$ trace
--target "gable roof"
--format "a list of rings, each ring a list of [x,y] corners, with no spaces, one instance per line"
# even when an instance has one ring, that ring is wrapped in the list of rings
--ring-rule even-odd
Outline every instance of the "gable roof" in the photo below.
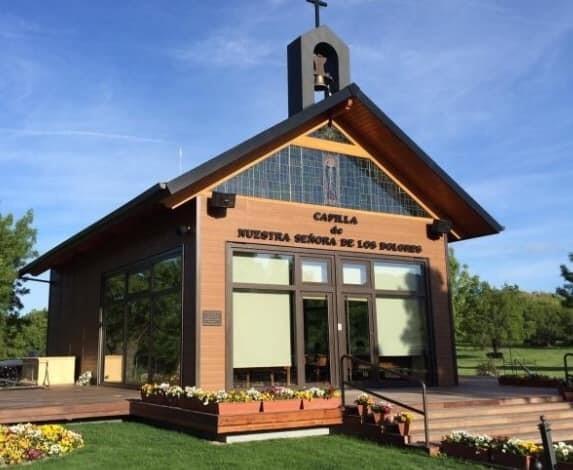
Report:
[[[112,227],[130,218],[135,210],[140,212],[162,204],[171,208],[175,208],[191,199],[200,191],[217,182],[230,172],[235,171],[256,158],[273,150],[328,119],[334,119],[346,132],[372,155],[383,160],[385,166],[440,217],[453,221],[453,230],[463,239],[499,233],[504,228],[488,213],[394,123],[389,117],[366,96],[356,84],[351,84],[328,98],[304,109],[300,112],[166,183],[159,183],[103,218],[41,256],[22,269],[19,275],[30,274],[37,275],[53,266],[65,251],[74,251],[95,236],[101,237]]]
[[[214,183],[225,174],[240,167],[255,158],[290,140],[326,119],[335,119],[353,139],[360,143],[369,153],[382,159],[386,167],[441,217],[452,221],[456,232],[464,239],[499,233],[504,228],[465,191],[427,154],[402,131],[389,117],[366,96],[356,84],[352,84],[333,95],[307,108],[293,116],[197,167],[168,182],[167,186],[171,194],[166,201],[169,206],[176,207],[205,187]]]

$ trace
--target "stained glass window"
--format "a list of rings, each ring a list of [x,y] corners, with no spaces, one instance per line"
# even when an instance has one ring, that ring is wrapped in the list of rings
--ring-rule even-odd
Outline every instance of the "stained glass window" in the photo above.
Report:
[[[247,196],[371,211],[413,216],[428,217],[426,211],[407,193],[369,159],[333,153],[291,145],[281,150],[218,186],[215,191],[238,194]]]
[[[329,126],[328,124],[317,129],[309,134],[310,137],[321,139],[328,140],[340,143],[349,144],[353,144],[340,130],[333,126]]]

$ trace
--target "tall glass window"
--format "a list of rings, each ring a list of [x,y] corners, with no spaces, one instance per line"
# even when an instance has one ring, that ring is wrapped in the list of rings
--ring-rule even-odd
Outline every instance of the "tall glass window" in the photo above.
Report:
[[[426,374],[428,352],[424,281],[422,265],[418,263],[378,261],[373,263],[376,297],[376,337],[379,359],[382,365],[402,368],[422,377]]]
[[[181,255],[175,253],[146,261],[104,278],[103,306],[104,334],[103,366],[105,382],[138,385],[150,381],[180,383],[181,329]]]
[[[232,261],[232,274],[235,285],[232,296],[233,307],[232,314],[232,359],[234,386],[241,387],[276,385],[289,385],[296,382],[297,375],[293,302],[293,294],[290,289],[293,277],[293,257],[276,254],[245,252],[235,252]],[[275,290],[280,286],[281,290]]]

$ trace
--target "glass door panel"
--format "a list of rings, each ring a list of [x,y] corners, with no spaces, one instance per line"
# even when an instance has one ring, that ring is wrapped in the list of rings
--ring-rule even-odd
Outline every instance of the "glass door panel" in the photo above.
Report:
[[[348,354],[371,364],[372,358],[372,349],[370,329],[370,306],[369,297],[354,296],[345,296],[345,308],[347,331],[347,346]],[[369,380],[371,368],[365,365],[354,364],[350,373],[352,380]]]
[[[105,336],[104,345],[104,381],[110,383],[120,383],[123,381],[124,357],[123,353],[124,347],[124,313],[125,309],[124,304],[113,304],[105,308],[104,313]]]
[[[143,298],[129,302],[127,308],[125,355],[125,382],[128,384],[140,385],[149,381],[150,339],[150,316],[151,304],[149,298]]]
[[[306,383],[331,383],[331,377],[330,344],[329,323],[329,303],[327,294],[321,294],[317,295],[303,295],[303,299],[302,303],[303,309],[304,341],[304,370]]]

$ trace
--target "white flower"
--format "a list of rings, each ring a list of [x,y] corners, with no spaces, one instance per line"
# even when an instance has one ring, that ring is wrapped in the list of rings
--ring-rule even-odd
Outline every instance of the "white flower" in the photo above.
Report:
[[[62,452],[63,454],[63,448],[58,444],[53,444],[49,447],[48,451],[48,455],[52,456],[56,456],[61,454]]]

